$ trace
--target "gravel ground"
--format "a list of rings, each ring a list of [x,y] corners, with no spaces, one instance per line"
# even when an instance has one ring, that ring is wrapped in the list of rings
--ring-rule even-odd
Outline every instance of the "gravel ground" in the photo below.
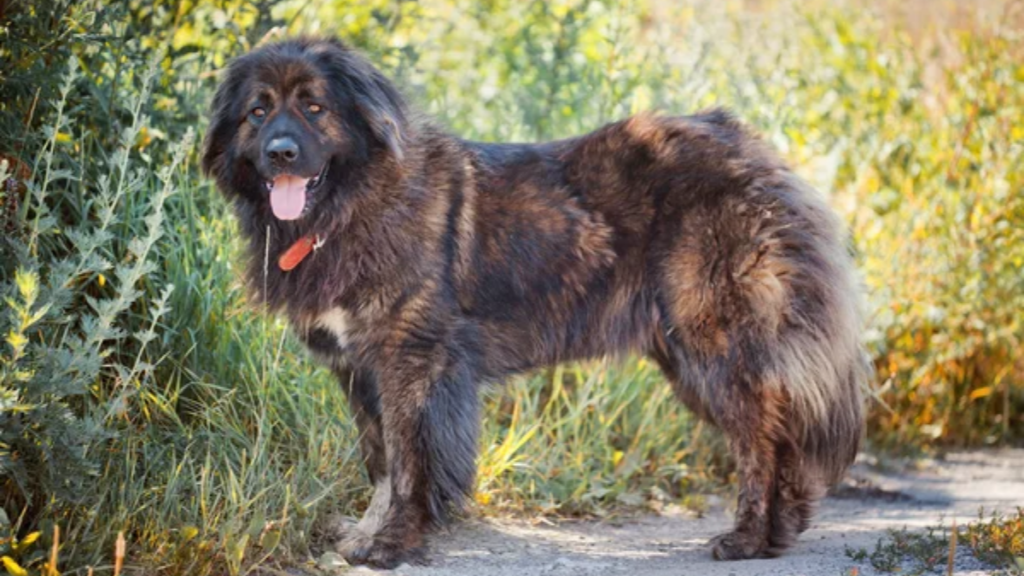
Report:
[[[346,574],[395,574],[403,576],[614,576],[761,576],[843,576],[856,566],[861,576],[877,574],[867,563],[859,564],[846,556],[846,547],[871,549],[890,527],[917,529],[949,522],[955,517],[961,525],[977,517],[979,508],[1009,512],[1024,504],[1024,450],[951,453],[942,460],[918,463],[912,471],[883,473],[861,463],[854,468],[844,488],[824,502],[813,526],[790,552],[781,558],[724,563],[713,561],[704,544],[709,538],[731,527],[730,511],[720,506],[698,519],[683,512],[644,516],[620,522],[566,522],[555,525],[515,519],[496,518],[466,521],[432,538],[429,565],[423,566],[404,565],[391,572],[377,572],[363,568],[349,569]],[[987,574],[985,567],[967,553],[957,555],[956,575]]]

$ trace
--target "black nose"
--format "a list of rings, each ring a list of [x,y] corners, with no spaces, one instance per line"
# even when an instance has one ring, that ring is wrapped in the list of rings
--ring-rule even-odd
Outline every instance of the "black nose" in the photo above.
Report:
[[[267,146],[265,152],[271,161],[279,163],[290,163],[296,160],[299,155],[299,148],[297,143],[290,137],[279,137],[271,140]]]

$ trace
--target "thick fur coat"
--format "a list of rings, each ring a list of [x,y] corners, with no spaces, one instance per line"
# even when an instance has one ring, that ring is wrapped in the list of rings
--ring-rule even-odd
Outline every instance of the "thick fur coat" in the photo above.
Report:
[[[855,456],[862,431],[861,383],[864,378],[856,281],[840,223],[818,194],[791,172],[763,142],[723,110],[688,116],[638,115],[575,138],[540,144],[495,144],[461,140],[412,113],[393,84],[356,52],[333,40],[297,39],[262,47],[232,62],[216,94],[202,164],[233,203],[251,254],[247,278],[257,300],[288,317],[300,338],[340,377],[361,430],[361,449],[376,492],[366,516],[339,545],[349,561],[387,567],[416,557],[430,528],[445,521],[473,491],[481,384],[553,363],[606,355],[645,354],[657,361],[681,402],[725,431],[737,461],[740,489],[735,529],[711,542],[714,557],[727,560],[775,555],[796,541],[828,485],[839,479]],[[292,247],[306,239],[317,247],[299,259]]]

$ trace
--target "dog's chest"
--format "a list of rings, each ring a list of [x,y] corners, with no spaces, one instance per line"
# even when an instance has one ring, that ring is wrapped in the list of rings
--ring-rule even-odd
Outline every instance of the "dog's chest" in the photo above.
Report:
[[[339,347],[344,348],[348,345],[351,326],[351,316],[343,309],[339,307],[335,307],[320,315],[314,322],[315,326],[328,332],[335,338]]]
[[[353,318],[347,311],[340,307],[335,307],[319,314],[298,327],[298,331],[305,344],[315,353],[331,357],[342,356],[351,345],[352,341],[354,324]]]

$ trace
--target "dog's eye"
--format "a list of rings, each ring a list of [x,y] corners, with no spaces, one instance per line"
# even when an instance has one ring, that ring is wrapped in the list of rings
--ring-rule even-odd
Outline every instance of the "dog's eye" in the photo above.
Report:
[[[322,107],[318,104],[312,103],[307,106],[307,110],[311,113],[313,114],[317,114],[321,112],[322,111]]]
[[[251,112],[252,116],[256,117],[257,118],[262,118],[266,115],[266,111],[264,108],[260,107],[255,107]]]

